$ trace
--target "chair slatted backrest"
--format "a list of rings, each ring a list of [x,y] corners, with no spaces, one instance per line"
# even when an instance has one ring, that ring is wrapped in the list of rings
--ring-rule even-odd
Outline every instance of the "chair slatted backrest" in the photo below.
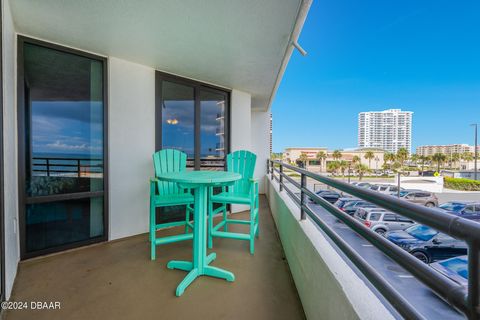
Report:
[[[154,153],[153,158],[155,173],[156,178],[157,176],[163,173],[182,172],[186,170],[186,165],[187,155],[183,152],[177,150],[171,149],[165,149]],[[175,194],[184,193],[184,190],[178,187],[177,183],[171,182],[161,181],[157,181],[157,188],[160,195],[170,195]]]
[[[250,151],[244,150],[240,150],[234,152],[227,155],[227,171],[232,172],[238,173],[242,175],[242,179],[236,181],[234,185],[228,188],[228,193],[241,193],[248,194],[250,190],[251,183],[250,179],[253,178],[256,160],[256,155]]]

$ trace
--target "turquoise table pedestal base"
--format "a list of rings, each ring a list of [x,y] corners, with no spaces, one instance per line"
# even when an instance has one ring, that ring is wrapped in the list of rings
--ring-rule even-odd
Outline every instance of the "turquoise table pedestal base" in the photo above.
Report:
[[[219,278],[232,282],[235,280],[234,274],[228,271],[209,265],[216,258],[216,254],[212,253],[208,255],[206,253],[207,248],[206,244],[207,238],[207,214],[206,216],[208,188],[207,186],[200,185],[191,186],[195,188],[194,193],[195,200],[194,213],[193,257],[193,262],[173,260],[167,263],[167,268],[188,271],[187,275],[184,279],[178,286],[176,290],[176,296],[181,296],[189,285],[199,276],[207,276]]]

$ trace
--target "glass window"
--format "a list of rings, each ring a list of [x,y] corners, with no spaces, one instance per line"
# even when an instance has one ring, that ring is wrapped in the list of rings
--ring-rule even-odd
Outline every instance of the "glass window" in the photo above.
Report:
[[[156,150],[165,149],[175,149],[185,152],[188,157],[187,166],[193,167],[197,170],[202,168],[209,170],[225,170],[225,157],[229,150],[229,128],[228,113],[229,109],[228,92],[223,91],[195,81],[166,74],[156,71],[156,86],[159,93],[156,103],[157,115],[161,114],[161,123],[156,123]]]
[[[224,94],[202,90],[200,94],[200,151],[201,167],[222,170],[224,169],[225,149],[225,128],[226,130],[225,108],[226,98]]]
[[[410,219],[406,217],[399,215],[397,215],[397,220],[401,222],[408,223],[413,223],[413,220]]]
[[[371,221],[378,221],[380,218],[381,217],[381,213],[375,212],[373,213],[371,213],[369,219]]]
[[[405,230],[408,233],[412,236],[423,241],[427,241],[431,239],[439,232],[427,226],[418,224],[410,227]]]
[[[463,213],[467,214],[471,214],[475,212],[475,210],[474,205],[469,205],[467,206],[466,206],[463,212]]]
[[[162,143],[162,147],[166,149],[176,149],[186,153],[189,160],[194,160],[194,107],[195,103],[194,98],[194,88],[190,86],[164,81],[162,87]]]
[[[91,243],[91,239],[103,240],[105,236],[104,215],[104,165],[104,135],[105,112],[104,97],[104,68],[105,60],[47,44],[19,38],[19,58],[23,66],[23,74],[18,74],[24,83],[24,96],[19,99],[19,124],[24,138],[20,141],[22,153],[19,157],[19,161],[23,166],[25,179],[19,183],[24,187],[25,202],[20,209],[24,225],[22,232],[22,257],[30,257],[46,252],[57,251],[66,246],[87,241]]]
[[[26,212],[27,217],[26,222],[26,251],[31,252],[46,249],[62,245],[88,240],[92,238],[99,237],[104,234],[103,217],[103,197],[95,197],[76,200],[71,200],[33,204],[27,205]]]
[[[396,221],[396,217],[395,214],[385,214],[383,220],[384,221]]]
[[[464,209],[465,208],[465,204],[452,202],[449,202],[442,204],[438,207],[440,208],[449,211],[458,212]]]

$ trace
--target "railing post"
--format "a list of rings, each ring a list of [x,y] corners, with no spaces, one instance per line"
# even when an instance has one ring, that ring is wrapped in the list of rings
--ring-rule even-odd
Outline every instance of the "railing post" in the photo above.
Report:
[[[80,169],[81,171],[80,163],[80,159],[77,159],[77,163],[78,177],[81,177],[81,173]]]
[[[303,208],[305,204],[305,194],[304,190],[306,187],[306,177],[304,173],[301,173],[301,189],[300,198],[301,202],[300,204],[301,216],[301,220],[305,220],[306,218],[306,213]]]
[[[469,313],[468,318],[473,320],[474,319],[478,319],[478,315],[480,312],[480,269],[480,256],[479,252],[480,250],[480,246],[475,242],[469,243],[468,256],[468,301]]]
[[[46,167],[47,173],[47,177],[50,176],[50,167],[49,160],[47,157],[46,162]]]
[[[268,159],[267,160],[267,176],[269,174],[270,170],[270,161],[272,160]]]
[[[279,179],[279,188],[280,192],[283,191],[283,166],[281,163],[279,169],[280,174]]]
[[[272,160],[270,168],[271,180],[275,179],[274,178],[274,163]]]

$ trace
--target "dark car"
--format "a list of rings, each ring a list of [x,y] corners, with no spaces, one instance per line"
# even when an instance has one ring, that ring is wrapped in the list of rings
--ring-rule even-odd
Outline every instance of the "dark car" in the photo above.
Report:
[[[480,202],[456,201],[446,202],[439,206],[439,208],[444,210],[450,213],[467,219],[476,220],[480,221]]]
[[[430,264],[430,266],[439,272],[466,288],[468,288],[468,259],[467,255],[463,256],[460,256],[440,261]]]
[[[388,232],[385,235],[386,238],[410,253],[414,256],[426,263],[428,263],[453,257],[467,254],[467,246],[465,242],[453,238],[446,234],[437,231],[425,225],[416,224],[406,229]]]
[[[349,201],[344,204],[340,209],[350,215],[353,216],[355,212],[356,212],[358,208],[372,208],[377,207],[377,206],[367,201],[359,199],[354,199],[356,200]]]
[[[317,195],[332,204],[334,204],[339,198],[343,197],[338,192],[330,190],[319,190],[321,191],[317,191],[316,194]],[[310,198],[310,202],[314,200]]]
[[[362,201],[361,199],[350,197],[341,197],[343,198],[339,198],[334,204],[337,208],[341,209],[346,206],[350,204],[351,203],[355,202]]]

